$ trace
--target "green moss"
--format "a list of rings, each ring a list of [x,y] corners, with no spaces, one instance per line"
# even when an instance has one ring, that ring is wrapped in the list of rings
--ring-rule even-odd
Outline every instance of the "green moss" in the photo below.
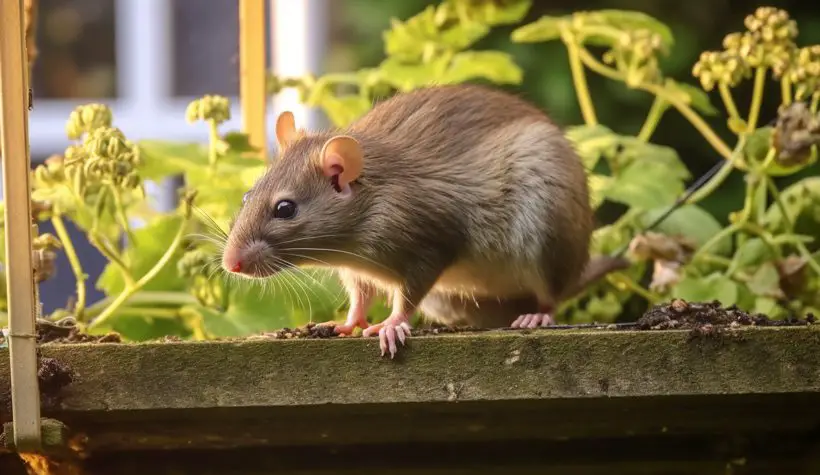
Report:
[[[54,358],[74,371],[74,382],[63,390],[62,408],[71,411],[124,410],[337,404],[504,400],[543,398],[614,397],[702,394],[730,394],[820,391],[820,364],[816,355],[820,346],[820,332],[812,328],[751,328],[715,336],[692,339],[686,331],[629,332],[617,331],[539,331],[528,334],[503,332],[412,338],[394,360],[379,357],[376,339],[346,338],[323,340],[255,340],[234,342],[44,345],[42,355]],[[8,387],[8,359],[0,359],[0,391]]]

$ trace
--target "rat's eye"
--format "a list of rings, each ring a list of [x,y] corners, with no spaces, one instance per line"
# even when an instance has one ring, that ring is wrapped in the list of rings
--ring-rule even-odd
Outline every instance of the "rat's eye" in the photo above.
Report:
[[[274,213],[274,217],[280,219],[289,219],[293,217],[296,213],[297,208],[296,204],[292,201],[288,200],[280,200],[275,204]]]

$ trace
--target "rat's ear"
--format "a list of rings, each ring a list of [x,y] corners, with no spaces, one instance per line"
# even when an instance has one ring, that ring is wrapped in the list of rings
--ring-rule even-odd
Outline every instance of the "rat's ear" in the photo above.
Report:
[[[355,138],[343,135],[339,135],[328,140],[324,145],[320,154],[321,168],[325,176],[331,177],[333,186],[339,192],[349,190],[349,184],[358,178],[362,170],[363,162],[363,151],[360,144]]]
[[[288,144],[289,143],[296,139],[299,133],[295,126],[295,121],[293,113],[289,111],[283,111],[278,117],[276,123],[276,138],[280,151],[284,151]]]

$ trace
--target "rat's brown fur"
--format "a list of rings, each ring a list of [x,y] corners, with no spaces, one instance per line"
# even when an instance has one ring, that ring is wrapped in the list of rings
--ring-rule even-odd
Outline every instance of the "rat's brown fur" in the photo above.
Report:
[[[543,112],[518,97],[480,85],[436,86],[398,95],[376,105],[371,111],[342,132],[306,134],[293,141],[252,190],[231,231],[226,248],[256,246],[256,259],[249,260],[252,274],[260,278],[286,266],[325,265],[337,268],[351,294],[362,284],[388,292],[398,290],[410,307],[419,307],[431,320],[451,320],[443,303],[467,296],[486,299],[534,300],[542,308],[551,308],[573,291],[589,261],[588,249],[593,223],[585,171],[568,140]],[[353,195],[349,200],[339,196],[317,164],[323,144],[337,134],[349,135],[359,142],[364,153],[362,174],[351,185]],[[281,198],[293,199],[300,207],[293,220],[273,220],[272,207]]]

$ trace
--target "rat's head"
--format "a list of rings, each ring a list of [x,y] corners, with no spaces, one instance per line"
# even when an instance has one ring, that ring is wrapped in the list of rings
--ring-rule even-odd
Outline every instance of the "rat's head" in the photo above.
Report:
[[[362,171],[363,152],[359,142],[352,137],[344,135],[309,135],[295,128],[293,114],[284,111],[277,120],[276,135],[280,152],[279,157],[243,198],[242,206],[232,225],[223,253],[222,266],[226,271],[246,277],[263,278],[294,266],[323,264],[330,265],[344,255],[339,248],[344,243],[362,203],[359,197],[360,185],[354,182]]]

